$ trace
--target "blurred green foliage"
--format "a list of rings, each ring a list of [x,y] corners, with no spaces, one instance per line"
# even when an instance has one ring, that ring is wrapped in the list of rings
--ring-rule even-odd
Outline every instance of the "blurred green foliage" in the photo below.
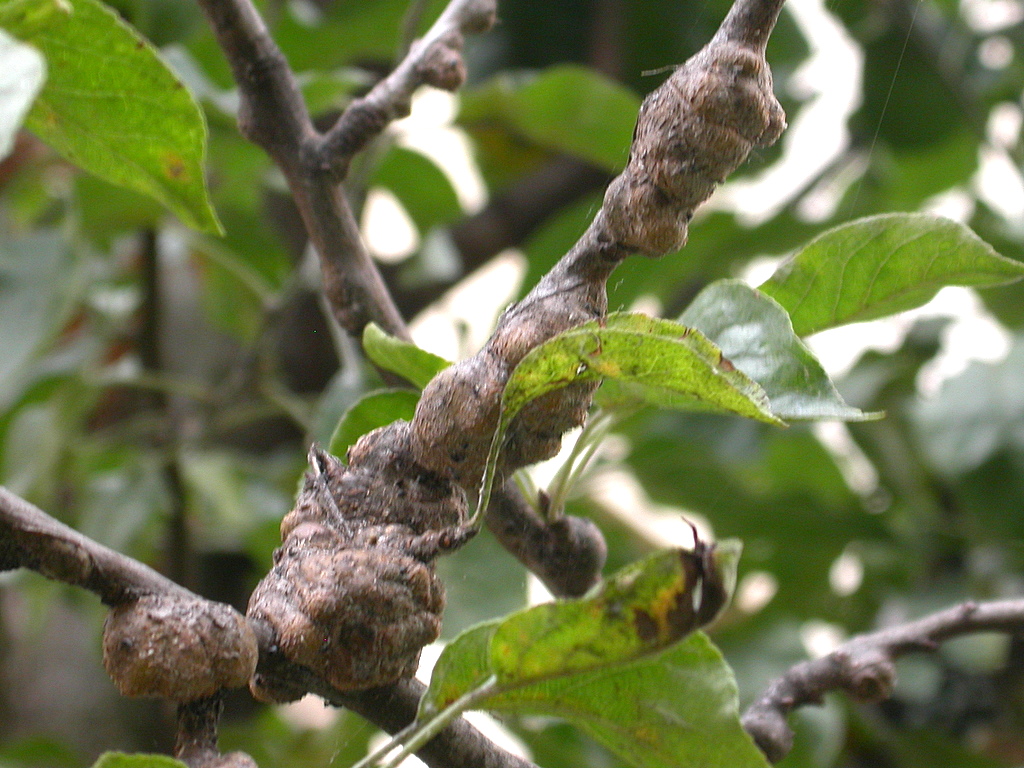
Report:
[[[280,177],[265,156],[237,135],[230,73],[197,6],[177,0],[118,0],[109,4],[156,46],[201,104],[209,134],[207,189],[224,237],[190,231],[149,198],[89,175],[25,132],[0,166],[0,482],[98,540],[152,564],[206,595],[240,604],[266,567],[304,464],[304,440],[328,440],[340,414],[381,383],[352,342],[332,339],[303,268],[305,239]],[[618,427],[619,455],[600,461],[635,473],[653,503],[706,519],[717,535],[743,539],[740,583],[769,585],[757,610],[734,607],[712,634],[737,677],[741,704],[806,652],[814,635],[848,635],[959,600],[1020,594],[1024,581],[1023,286],[1019,283],[978,293],[1014,341],[1004,362],[971,364],[926,398],[917,383],[942,349],[942,324],[922,320],[892,352],[867,352],[838,386],[851,406],[888,414],[882,421],[849,425],[847,453],[826,446],[809,427],[775,428],[718,416],[647,411]],[[933,209],[938,195],[956,202],[969,225],[1004,256],[1024,261],[1024,212],[976,181],[982,158],[1002,157],[1020,185],[1020,103],[1024,79],[1024,15],[1017,0],[1005,20],[978,25],[979,3],[844,0],[825,4],[831,19],[863,56],[864,72],[848,122],[849,142],[821,170],[758,218],[720,206],[697,216],[686,249],[656,262],[634,257],[614,274],[608,288],[613,309],[655,299],[674,317],[712,280],[737,276],[755,259],[788,255],[826,228],[866,215]],[[638,99],[662,80],[643,72],[681,62],[708,39],[727,9],[727,0],[502,0],[500,25],[486,37],[469,41],[470,81],[458,111],[491,200],[564,152],[612,170],[622,165]],[[978,640],[905,669],[891,703],[859,707],[839,698],[799,715],[797,745],[785,768],[1015,766],[1024,761],[1024,643],[1015,637],[999,648]],[[168,713],[116,698],[112,688],[72,684],[98,667],[98,612],[79,597],[18,573],[0,584],[0,766],[85,765],[106,749],[153,751],[167,746]],[[408,0],[267,0],[259,4],[317,113],[326,118],[390,66],[398,49]],[[425,155],[385,138],[354,167],[349,193],[357,208],[371,186],[391,190],[421,235],[420,251],[393,272],[397,287],[438,295],[453,261],[444,236],[467,215],[442,169]],[[246,749],[264,766],[348,765],[365,752],[372,730],[345,712],[322,730],[273,710],[238,701],[229,707],[224,747]],[[522,606],[527,590],[524,570],[486,535],[440,565],[450,594],[444,637]],[[587,736],[547,717],[510,716],[507,724],[545,768],[623,765]],[[778,93],[795,124],[830,85],[809,88],[803,67],[816,44],[786,12],[768,48]],[[573,244],[601,200],[593,187],[551,212],[520,244],[528,260],[524,291]],[[650,530],[583,493],[566,510],[596,519],[610,541],[609,570],[635,560],[655,546]],[[748,161],[738,177],[753,179],[783,157],[785,141]],[[61,635],[79,637],[78,652],[52,650]],[[444,3],[426,2],[425,25]],[[199,204],[192,220],[215,226]],[[0,20],[17,2],[0,0]]]

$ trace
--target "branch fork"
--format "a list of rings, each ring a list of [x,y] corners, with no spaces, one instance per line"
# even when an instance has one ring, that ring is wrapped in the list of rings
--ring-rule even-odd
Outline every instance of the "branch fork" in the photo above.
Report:
[[[435,636],[443,594],[431,568],[434,556],[464,540],[465,496],[477,490],[498,418],[502,388],[513,368],[532,348],[564,330],[606,315],[606,279],[631,252],[659,255],[682,246],[694,208],[757,147],[773,143],[785,125],[764,57],[764,45],[781,7],[781,0],[737,0],[715,38],[643,102],[626,170],[610,185],[601,210],[579,241],[525,299],[505,312],[488,344],[477,355],[445,370],[425,389],[413,422],[399,422],[364,436],[351,450],[347,467],[331,457],[313,455],[305,491],[284,523],[275,565],[253,595],[246,619],[200,598],[88,540],[63,530],[34,542],[19,537],[43,515],[0,493],[0,530],[14,538],[0,540],[0,567],[26,566],[95,590],[115,608],[109,652],[112,670],[128,669],[126,692],[176,696],[183,703],[180,751],[206,768],[212,758],[210,723],[216,722],[216,688],[237,683],[239,665],[251,674],[257,646],[256,688],[266,698],[292,698],[306,690],[353,708],[393,732],[411,722],[422,686],[405,679],[422,645]],[[338,324],[357,337],[371,320],[398,337],[407,338],[406,327],[363,244],[352,211],[338,187],[354,154],[367,146],[394,119],[407,113],[413,91],[423,83],[454,90],[464,82],[463,37],[487,30],[496,20],[496,0],[454,0],[392,73],[350,105],[326,134],[316,132],[289,67],[250,0],[200,0],[235,76],[241,95],[240,130],[274,159],[284,173],[321,262],[325,295]],[[594,526],[565,517],[555,526],[528,515],[520,498],[507,491],[496,500],[493,530],[564,595],[581,592],[598,577],[606,552]],[[202,645],[207,626],[223,629],[237,663],[223,676],[215,663],[206,666],[219,683],[151,690],[147,670],[135,667],[136,627],[180,624],[179,638]],[[557,453],[562,434],[585,420],[595,385],[587,382],[551,392],[525,406],[508,428],[499,461],[498,478]],[[445,729],[419,753],[432,765],[527,766],[496,747],[461,720]],[[348,593],[318,579],[325,562],[348,582]],[[317,656],[324,648],[349,671],[340,677]],[[387,618],[360,635],[371,614]],[[380,676],[366,673],[367,663],[385,667]],[[576,559],[564,578],[554,571]]]

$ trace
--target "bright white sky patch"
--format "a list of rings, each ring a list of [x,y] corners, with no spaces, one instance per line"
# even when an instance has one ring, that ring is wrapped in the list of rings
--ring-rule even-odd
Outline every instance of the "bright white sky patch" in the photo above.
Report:
[[[1017,0],[961,0],[960,7],[961,16],[970,27],[979,33],[995,32],[1017,24],[1024,20],[1024,6]]]
[[[764,571],[752,571],[744,576],[738,584],[733,602],[737,609],[747,614],[753,614],[763,609],[774,597],[778,589],[777,579],[771,573]]]
[[[369,250],[376,259],[385,263],[394,263],[402,261],[413,253],[419,246],[420,238],[416,227],[403,206],[391,191],[383,188],[373,188],[368,192],[363,211],[361,229]]]
[[[859,556],[847,548],[833,563],[830,569],[829,576],[830,585],[834,593],[840,596],[846,596],[851,595],[858,590],[862,583],[864,574],[863,562]]]
[[[948,287],[941,290],[930,302],[919,308],[890,318],[844,326],[819,333],[807,339],[808,344],[832,378],[841,378],[854,366],[864,352],[871,349],[886,353],[892,352],[902,344],[906,334],[918,319],[949,316],[952,320],[943,333],[940,353],[921,369],[918,380],[919,390],[926,395],[935,392],[942,382],[963,371],[971,360],[997,362],[1009,352],[1010,334],[989,314],[974,291],[968,288]]]
[[[837,648],[845,639],[842,629],[836,625],[823,621],[809,620],[801,628],[801,639],[806,651],[811,658],[820,658],[827,655]]]

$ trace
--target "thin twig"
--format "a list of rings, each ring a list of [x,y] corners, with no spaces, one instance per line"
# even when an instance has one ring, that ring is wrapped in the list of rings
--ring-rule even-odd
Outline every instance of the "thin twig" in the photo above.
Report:
[[[321,159],[342,173],[353,155],[359,152],[391,122],[409,113],[412,94],[420,85],[429,84],[449,90],[457,89],[465,78],[465,71],[461,56],[464,35],[486,31],[493,24],[497,9],[496,0],[452,0],[421,40],[414,43],[405,57],[386,78],[382,80],[363,97],[352,102],[324,137]]]
[[[242,752],[234,752],[224,755],[219,752],[217,727],[223,708],[223,695],[219,693],[211,697],[178,705],[177,712],[178,729],[175,748],[175,757],[183,762],[191,768],[257,768],[255,761],[248,755]]]
[[[796,707],[820,703],[826,693],[841,689],[860,701],[877,701],[890,697],[895,679],[895,660],[910,652],[936,650],[942,642],[970,633],[989,631],[1013,633],[1024,632],[1024,599],[982,603],[967,602],[938,612],[915,621],[855,637],[822,658],[800,663],[772,682],[765,691],[747,710],[743,717],[743,726],[771,761],[776,763],[788,754],[793,745],[793,733],[785,719]]]
[[[241,99],[238,124],[243,134],[266,151],[283,171],[311,240],[320,257],[325,292],[337,322],[357,339],[370,320],[396,336],[408,338],[407,328],[361,238],[351,207],[338,186],[353,155],[361,150],[392,121],[409,113],[412,91],[426,83],[453,90],[461,85],[465,73],[461,57],[463,34],[486,31],[496,15],[496,0],[452,0],[422,40],[417,42],[389,76],[377,84],[367,95],[352,102],[328,132],[322,135],[314,128],[291,69],[250,0],[197,0],[208,16],[237,82]]]

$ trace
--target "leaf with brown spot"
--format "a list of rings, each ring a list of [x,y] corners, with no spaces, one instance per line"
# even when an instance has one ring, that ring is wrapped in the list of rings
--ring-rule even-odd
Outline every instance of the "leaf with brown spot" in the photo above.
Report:
[[[698,577],[727,586],[733,584],[739,551],[738,542],[724,542],[703,558],[699,551],[665,550],[623,570],[587,597],[537,606],[466,631],[447,647],[437,663],[419,715],[423,721],[474,691],[482,691],[473,708],[561,717],[574,723],[639,768],[674,768],[680,765],[727,765],[731,768],[766,768],[767,763],[739,724],[735,681],[718,651],[697,628],[702,599],[694,606],[694,585]],[[708,567],[715,573],[699,574]]]
[[[26,126],[76,165],[112,183],[142,192],[161,202],[189,226],[202,231],[218,233],[222,230],[208,198],[205,179],[207,133],[204,115],[189,92],[162,60],[154,48],[111,9],[96,0],[63,0],[54,7],[70,8],[70,12],[26,13],[24,3],[0,3],[0,25],[13,36],[36,47],[46,58],[48,77],[26,120]],[[45,8],[45,1],[31,5]]]

